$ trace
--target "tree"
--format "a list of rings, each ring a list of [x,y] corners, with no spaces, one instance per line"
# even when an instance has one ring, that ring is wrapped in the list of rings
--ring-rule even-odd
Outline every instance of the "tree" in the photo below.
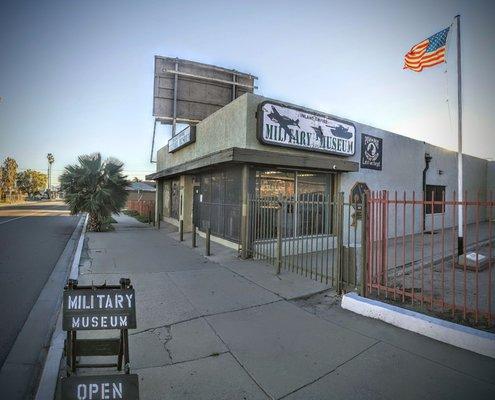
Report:
[[[90,155],[83,155],[78,158],[79,164],[71,165],[67,166],[60,178],[61,190],[65,192],[65,202],[69,205],[71,213],[88,212],[89,214],[88,229],[94,231],[101,231],[103,225],[112,213],[119,213],[124,206],[126,202],[128,194],[125,188],[130,184],[122,173],[123,163],[115,159],[110,158],[102,162],[101,153],[95,153]]]
[[[2,190],[4,193],[9,192],[10,196],[15,188],[17,173],[18,164],[13,158],[7,157],[4,161],[3,165],[1,168],[1,178]]]
[[[29,169],[25,171],[17,174],[17,187],[22,191],[28,194],[31,198],[36,192],[40,192],[47,184],[47,175],[43,173]]]

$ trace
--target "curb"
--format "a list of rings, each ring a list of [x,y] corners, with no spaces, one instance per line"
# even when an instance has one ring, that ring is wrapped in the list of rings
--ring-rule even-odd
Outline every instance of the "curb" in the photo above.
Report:
[[[390,324],[454,346],[468,350],[488,357],[495,358],[495,334],[490,333],[436,318],[378,301],[362,297],[353,292],[343,295],[341,305],[342,308],[367,317],[378,319]]]
[[[54,397],[58,379],[60,363],[63,355],[65,334],[62,329],[62,315],[59,310],[55,329],[50,340],[50,344],[39,382],[35,398],[35,400],[42,400],[53,399]],[[86,214],[78,243],[70,269],[69,279],[77,279],[79,272],[79,266],[86,230],[88,218],[88,214]]]
[[[88,214],[86,214],[86,215],[79,240],[74,257],[71,267],[69,277],[69,279],[78,279],[79,273],[79,264],[84,243],[84,241],[86,230],[88,219]]]

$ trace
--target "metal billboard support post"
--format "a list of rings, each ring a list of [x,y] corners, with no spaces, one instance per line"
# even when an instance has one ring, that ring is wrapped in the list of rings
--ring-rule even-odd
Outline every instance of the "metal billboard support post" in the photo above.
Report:
[[[153,129],[152,144],[150,156],[150,163],[154,163],[153,159],[154,147],[155,142],[156,130],[157,119],[155,117]]]
[[[172,133],[172,137],[174,137],[176,133],[177,112],[177,97],[178,77],[178,60],[176,60],[175,65],[175,73],[176,71],[174,78],[174,89],[173,110],[173,118]]]

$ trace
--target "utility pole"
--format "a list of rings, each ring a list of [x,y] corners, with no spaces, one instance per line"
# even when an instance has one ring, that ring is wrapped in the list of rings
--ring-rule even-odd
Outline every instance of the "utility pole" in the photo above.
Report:
[[[47,155],[48,165],[48,197],[50,200],[51,196],[51,179],[52,165],[54,161],[54,157],[52,153],[48,153]]]

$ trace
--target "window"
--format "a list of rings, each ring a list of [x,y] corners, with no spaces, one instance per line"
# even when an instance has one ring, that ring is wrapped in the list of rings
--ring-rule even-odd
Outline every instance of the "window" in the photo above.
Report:
[[[199,228],[204,231],[210,226],[212,234],[234,241],[239,241],[240,237],[242,176],[241,178],[241,168],[232,166],[227,169],[216,170],[204,173],[199,176],[200,187],[198,192],[202,199],[197,203],[199,211]]]
[[[170,216],[175,219],[179,219],[180,209],[180,183],[179,179],[173,179],[171,185],[171,209]]]
[[[425,202],[426,200],[425,209],[425,214],[432,214],[432,206],[431,202],[432,200],[436,203],[433,205],[433,213],[444,213],[445,209],[445,205],[443,202],[444,200],[445,186],[437,185],[426,185]]]

